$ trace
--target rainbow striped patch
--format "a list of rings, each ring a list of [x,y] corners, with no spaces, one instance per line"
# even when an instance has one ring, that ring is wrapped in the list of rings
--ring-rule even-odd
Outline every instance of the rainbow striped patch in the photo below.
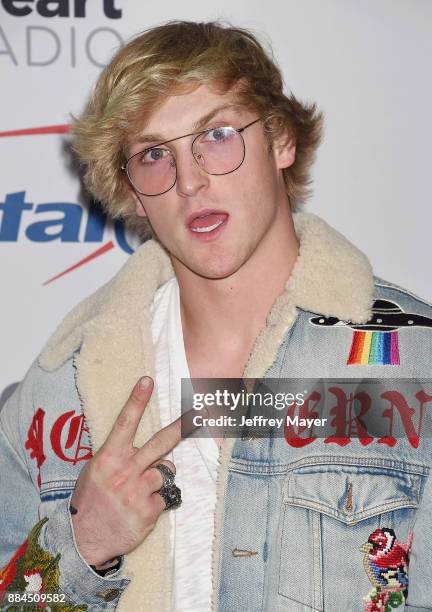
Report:
[[[349,365],[400,365],[398,341],[398,331],[386,332],[372,332],[354,331],[350,352],[347,363]]]

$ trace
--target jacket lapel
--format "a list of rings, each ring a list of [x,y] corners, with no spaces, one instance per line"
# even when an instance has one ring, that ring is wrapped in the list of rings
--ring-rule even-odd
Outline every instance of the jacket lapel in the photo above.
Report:
[[[90,433],[94,452],[98,450],[106,438],[114,423],[115,419],[139,377],[145,374],[155,377],[149,307],[156,289],[173,274],[169,259],[160,246],[152,241],[145,244],[127,263],[118,275],[108,284],[75,309],[56,332],[39,359],[39,364],[47,369],[54,369],[59,361],[66,358],[80,346],[80,352],[75,354],[76,382],[83,409]],[[154,529],[141,545],[126,557],[123,574],[132,579],[121,599],[118,608],[119,612],[139,611],[146,612],[157,610],[162,612],[170,609],[172,573],[169,550],[169,516],[164,512]],[[141,446],[161,427],[157,401],[157,393],[153,393],[138,429],[135,439],[135,446]]]

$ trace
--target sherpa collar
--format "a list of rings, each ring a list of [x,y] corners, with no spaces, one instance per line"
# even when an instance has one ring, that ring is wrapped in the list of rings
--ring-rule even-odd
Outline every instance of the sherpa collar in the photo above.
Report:
[[[358,323],[367,321],[370,316],[373,287],[372,269],[365,255],[343,236],[313,213],[294,213],[294,224],[300,243],[299,255],[286,286],[283,296],[290,297],[297,307],[308,311]],[[40,363],[45,369],[53,370],[59,367],[77,350],[88,335],[92,336],[98,326],[109,321],[114,324],[115,337],[128,330],[135,335],[142,313],[147,311],[157,288],[169,279],[174,273],[168,256],[162,247],[154,240],[149,240],[138,249],[113,279],[75,307],[63,321],[50,339],[40,356]]]
[[[174,274],[168,255],[157,242],[151,240],[141,246],[112,280],[72,310],[51,338],[39,358],[39,365],[46,370],[56,370],[80,348],[75,358],[77,387],[95,451],[100,448],[137,379],[144,374],[155,375],[151,331],[150,305],[156,290]],[[257,338],[244,373],[245,377],[262,377],[273,362],[280,343],[295,319],[298,308],[359,323],[370,319],[373,296],[373,279],[371,267],[365,256],[345,238],[315,215],[297,212],[294,216],[295,227],[300,243],[300,252],[284,292],[277,299],[267,319],[267,324]],[[139,547],[127,556],[124,572],[133,579],[120,600],[119,612],[159,610],[169,610],[172,584],[172,570],[170,566],[168,517],[164,512],[153,531]],[[215,524],[215,534],[219,534],[222,520],[226,476],[233,440],[226,440],[221,451]],[[154,392],[137,432],[134,445],[140,446],[161,427],[156,396]],[[217,610],[217,595],[219,547],[215,536],[213,555],[213,572],[214,584],[213,607]]]

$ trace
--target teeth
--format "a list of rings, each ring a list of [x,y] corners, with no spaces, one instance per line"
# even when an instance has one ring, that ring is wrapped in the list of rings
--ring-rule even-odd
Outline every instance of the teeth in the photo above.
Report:
[[[208,227],[196,228],[192,228],[190,229],[194,232],[202,233],[203,232],[209,232],[213,230],[219,226],[224,222],[222,221],[220,221]]]

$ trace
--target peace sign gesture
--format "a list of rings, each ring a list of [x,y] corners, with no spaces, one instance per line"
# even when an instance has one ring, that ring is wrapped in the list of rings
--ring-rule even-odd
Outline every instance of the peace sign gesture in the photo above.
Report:
[[[75,537],[79,551],[89,565],[102,565],[109,559],[131,552],[142,542],[153,528],[159,516],[166,507],[166,501],[158,492],[166,482],[161,469],[155,469],[154,464],[164,464],[175,474],[175,467],[171,461],[161,459],[181,441],[181,419],[179,418],[155,434],[140,448],[134,448],[133,443],[137,429],[153,390],[153,381],[149,376],[139,380],[117,418],[110,433],[101,448],[86,464],[79,475],[70,504],[78,510],[72,517]]]

